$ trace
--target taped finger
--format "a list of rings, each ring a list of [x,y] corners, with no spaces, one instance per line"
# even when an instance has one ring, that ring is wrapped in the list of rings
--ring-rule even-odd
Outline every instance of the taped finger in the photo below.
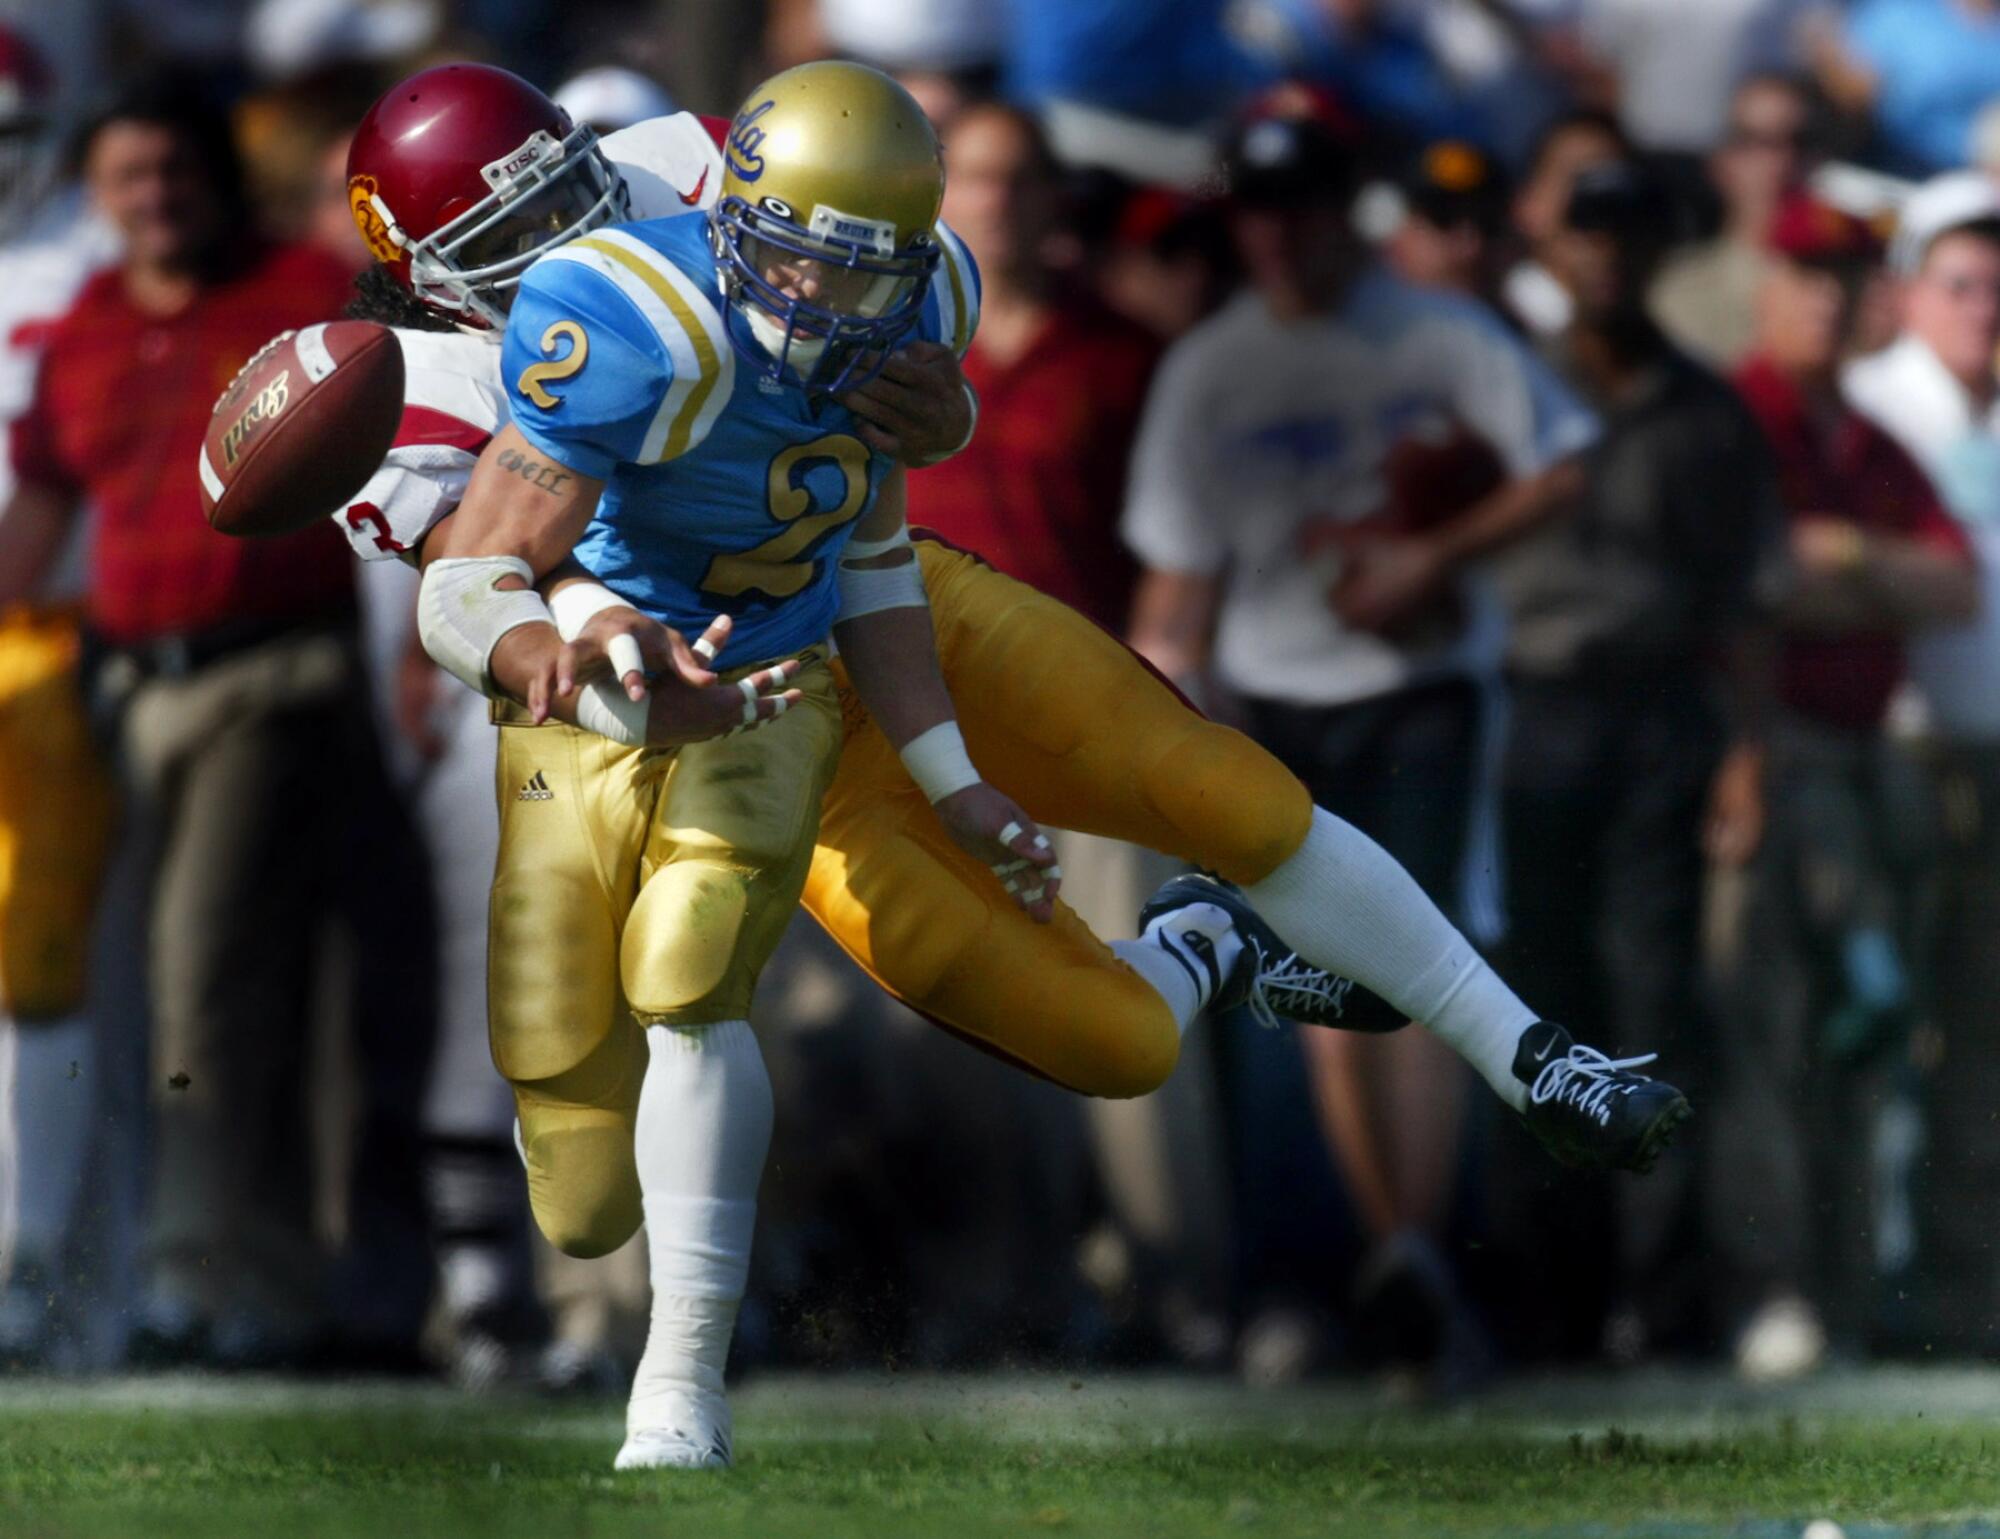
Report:
[[[1024,830],[1022,826],[1018,821],[1010,819],[998,833],[997,838],[1002,844],[1011,845],[1023,834]]]
[[[647,671],[637,639],[630,634],[621,632],[612,637],[606,647],[606,655],[611,665],[613,675],[620,679],[634,673],[644,676]]]
[[[723,615],[712,620],[702,635],[692,643],[692,651],[704,661],[713,663],[732,626],[729,616]]]

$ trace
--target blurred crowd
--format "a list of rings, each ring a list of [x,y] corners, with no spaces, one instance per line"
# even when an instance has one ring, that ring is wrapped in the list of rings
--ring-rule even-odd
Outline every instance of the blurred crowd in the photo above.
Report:
[[[0,407],[10,424],[0,566],[0,1369],[151,1365],[446,1372],[467,1385],[619,1386],[644,1324],[643,1258],[565,1261],[532,1242],[504,1087],[483,1054],[484,897],[491,761],[455,750],[474,700],[411,645],[410,585],[392,562],[358,575],[336,531],[236,544],[202,525],[195,459],[213,396],[273,332],[339,314],[368,258],[348,209],[346,135],[386,84],[438,58],[477,57],[520,71],[603,131],[678,109],[725,114],[771,68],[836,53],[891,69],[936,119],[947,151],[946,215],[982,268],[983,319],[965,366],[982,402],[973,445],[911,481],[911,516],[1088,614],[1398,856],[1538,1011],[1613,1052],[1653,1052],[1698,1108],[1691,1136],[1643,1181],[1555,1168],[1420,1026],[1380,1037],[1217,1020],[1191,1034],[1174,1080],[1143,1102],[1084,1102],[981,1055],[886,1001],[817,934],[796,926],[757,1003],[779,1111],[739,1360],[813,1365],[1174,1364],[1271,1383],[1319,1372],[1390,1372],[1443,1391],[1537,1364],[1698,1356],[1774,1380],[1840,1355],[1998,1352],[2000,1006],[2000,0],[199,0],[72,0],[0,13]],[[1065,893],[1104,936],[1130,936],[1160,858],[1069,837]]]

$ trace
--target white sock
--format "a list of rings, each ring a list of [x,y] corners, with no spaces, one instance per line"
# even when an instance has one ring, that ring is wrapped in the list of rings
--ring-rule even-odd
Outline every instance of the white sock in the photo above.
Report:
[[[15,1038],[13,1130],[17,1168],[12,1252],[16,1262],[52,1266],[67,1237],[88,1155],[95,1102],[95,1038],[89,1021],[72,1016],[61,1021],[13,1026]]]
[[[648,1341],[634,1380],[627,1427],[644,1428],[652,1412],[669,1415],[671,1402],[692,1391],[720,1395],[735,1317],[746,1287],[757,1192],[773,1126],[772,1091],[760,1050],[747,1021],[735,1020],[698,1028],[649,1027],[650,1058],[636,1116],[635,1151],[645,1213],[653,1298]]]
[[[1180,1033],[1184,1035],[1201,1010],[1203,1000],[1194,980],[1184,966],[1155,942],[1147,940],[1121,940],[1108,943],[1111,950],[1161,995],[1174,1016]]]
[[[1153,948],[1153,970],[1140,969],[1173,1007],[1183,1033],[1196,1014],[1207,1007],[1238,961],[1244,944],[1229,913],[1215,904],[1201,902],[1184,905],[1154,919],[1145,928],[1137,946]],[[1179,975],[1179,982],[1194,991],[1192,1009],[1184,1009],[1187,996],[1177,984],[1172,992],[1162,985],[1171,974],[1156,963],[1164,961]]]
[[[1519,1111],[1525,1106],[1527,1088],[1511,1072],[1519,1037],[1537,1018],[1477,953],[1395,859],[1361,831],[1323,809],[1318,809],[1302,849],[1264,880],[1244,891],[1264,919],[1309,963],[1357,981],[1432,1030],[1470,1062],[1503,1100]]]

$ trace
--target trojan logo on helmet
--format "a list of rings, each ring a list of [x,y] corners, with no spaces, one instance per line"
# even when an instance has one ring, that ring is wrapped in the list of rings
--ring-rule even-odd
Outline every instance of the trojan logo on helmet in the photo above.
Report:
[[[350,210],[372,255],[425,306],[465,326],[502,328],[515,284],[536,258],[573,237],[626,217],[629,201],[625,185],[588,126],[578,126],[546,95],[510,72],[484,65],[448,64],[421,71],[395,86],[372,106],[357,131],[348,157]]]
[[[934,129],[909,93],[880,71],[843,61],[821,61],[790,69],[761,86],[736,114],[727,141],[720,197],[711,213],[711,237],[732,314],[729,334],[740,355],[761,375],[776,382],[791,376],[813,393],[835,393],[866,381],[921,317],[927,286],[942,257],[933,230],[942,198],[944,165]]]

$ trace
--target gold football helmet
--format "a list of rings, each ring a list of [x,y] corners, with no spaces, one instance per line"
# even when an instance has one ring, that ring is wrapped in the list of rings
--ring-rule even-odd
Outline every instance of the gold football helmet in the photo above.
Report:
[[[917,321],[941,253],[933,230],[943,194],[943,165],[936,133],[912,96],[888,76],[863,65],[825,60],[788,69],[752,91],[735,117],[724,149],[725,170],[710,226],[727,297],[745,323],[728,328],[739,350],[761,373],[783,379],[788,369],[813,392],[831,393],[862,383]]]

